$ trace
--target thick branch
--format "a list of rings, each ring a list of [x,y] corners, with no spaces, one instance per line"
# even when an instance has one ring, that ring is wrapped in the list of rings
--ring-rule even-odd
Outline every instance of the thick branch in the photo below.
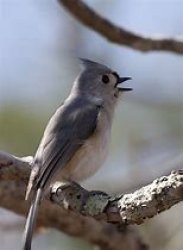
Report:
[[[151,184],[144,187],[134,192],[134,193],[122,195],[117,198],[111,197],[103,192],[97,191],[87,191],[77,184],[73,184],[65,187],[57,186],[52,192],[52,200],[63,207],[64,205],[72,210],[83,213],[83,214],[108,221],[108,222],[130,224],[142,224],[146,218],[150,218],[156,215],[161,212],[166,210],[183,200],[183,170],[173,171],[169,176],[164,176],[154,180]]]
[[[173,52],[179,54],[183,54],[183,39],[164,38],[146,37],[129,31],[112,23],[112,22],[101,16],[84,3],[83,1],[79,0],[58,0],[58,2],[64,6],[70,13],[82,23],[86,26],[95,31],[110,41],[120,45],[124,45],[131,48],[144,52],[153,51],[162,51]]]
[[[150,218],[161,212],[166,210],[183,200],[183,170],[178,170],[173,172],[168,176],[161,177],[155,180],[150,184],[130,194],[119,195],[119,198],[111,197],[106,193],[99,191],[87,191],[79,185],[75,183],[63,185],[56,183],[51,190],[51,200],[55,203],[59,204],[62,208],[64,207],[68,210],[81,213],[85,215],[90,216],[110,222],[130,224],[142,224],[145,218]],[[15,192],[14,185],[19,185],[18,187],[24,190],[27,182],[30,171],[30,162],[32,161],[32,157],[28,157],[20,159],[6,153],[0,152],[0,175],[1,187],[7,186],[8,181],[14,181],[8,184],[8,189],[12,186]],[[23,200],[24,194],[22,193],[20,198]],[[3,200],[1,200],[1,205],[3,205]]]
[[[113,197],[99,191],[87,191],[77,184],[63,184],[57,183],[52,187],[50,196],[51,200],[60,206],[56,206],[47,201],[45,201],[39,214],[38,223],[43,226],[52,227],[62,230],[71,235],[81,236],[91,242],[110,249],[118,249],[120,242],[120,250],[124,245],[130,249],[141,249],[142,245],[140,241],[132,233],[132,237],[129,241],[129,233],[122,234],[113,226],[103,221],[111,222],[123,225],[123,229],[128,230],[125,226],[127,224],[139,224],[143,223],[144,219],[152,217],[159,213],[168,209],[172,206],[183,200],[183,170],[173,172],[168,176],[161,177],[157,179],[150,184],[130,194],[121,195],[119,198]],[[0,206],[24,215],[26,214],[28,204],[24,200],[26,185],[30,172],[30,164],[33,157],[18,158],[0,151]],[[111,242],[111,231],[114,239]],[[135,248],[130,246],[132,241]],[[101,219],[101,222],[94,219]]]
[[[104,221],[98,221],[91,217],[87,217],[73,211],[55,205],[48,201],[44,201],[39,212],[38,224],[42,226],[55,228],[73,236],[81,237],[94,244],[98,245],[100,249],[111,250],[142,250],[146,249],[146,245],[141,240],[137,234],[131,228],[123,226],[120,229],[118,226],[107,223]],[[18,158],[4,152],[0,152],[0,206],[25,216],[29,205],[24,199],[26,186],[30,171],[31,168],[29,163],[32,161],[32,157]]]

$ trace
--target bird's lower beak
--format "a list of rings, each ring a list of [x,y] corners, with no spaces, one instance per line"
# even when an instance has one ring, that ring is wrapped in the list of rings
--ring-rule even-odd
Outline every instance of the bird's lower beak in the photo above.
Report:
[[[130,77],[120,77],[119,76],[118,81],[116,85],[116,88],[117,86],[118,90],[124,92],[134,90],[132,88],[126,87],[122,87],[121,84],[122,83],[124,82],[133,79]]]

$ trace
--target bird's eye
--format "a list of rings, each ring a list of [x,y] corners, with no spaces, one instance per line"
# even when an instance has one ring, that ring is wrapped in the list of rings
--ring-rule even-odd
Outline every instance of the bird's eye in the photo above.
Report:
[[[107,75],[103,75],[102,78],[102,82],[106,84],[109,83],[109,77]]]

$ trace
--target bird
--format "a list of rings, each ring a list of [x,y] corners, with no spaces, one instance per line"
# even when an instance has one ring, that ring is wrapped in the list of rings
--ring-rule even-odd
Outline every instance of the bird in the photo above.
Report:
[[[115,109],[120,98],[123,92],[130,91],[133,89],[122,86],[122,83],[132,78],[130,77],[120,77],[118,73],[107,66],[97,62],[88,59],[80,58],[82,69],[73,84],[70,93],[66,99],[53,115],[46,126],[44,133],[37,150],[32,163],[32,168],[26,192],[25,200],[32,200],[25,225],[23,240],[23,250],[31,250],[32,237],[40,203],[49,187],[54,181],[79,182],[93,175],[103,164],[108,154],[111,135],[111,130]]]

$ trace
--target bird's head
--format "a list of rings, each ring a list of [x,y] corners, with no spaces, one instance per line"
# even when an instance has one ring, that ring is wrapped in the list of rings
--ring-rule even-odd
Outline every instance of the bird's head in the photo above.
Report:
[[[80,59],[83,67],[83,69],[81,73],[75,82],[75,86],[79,92],[80,92],[85,95],[90,95],[91,97],[98,98],[105,102],[109,102],[116,103],[119,98],[123,92],[130,91],[133,89],[131,88],[122,86],[124,82],[131,79],[131,77],[122,77],[115,71],[102,64],[88,60],[89,59]]]

